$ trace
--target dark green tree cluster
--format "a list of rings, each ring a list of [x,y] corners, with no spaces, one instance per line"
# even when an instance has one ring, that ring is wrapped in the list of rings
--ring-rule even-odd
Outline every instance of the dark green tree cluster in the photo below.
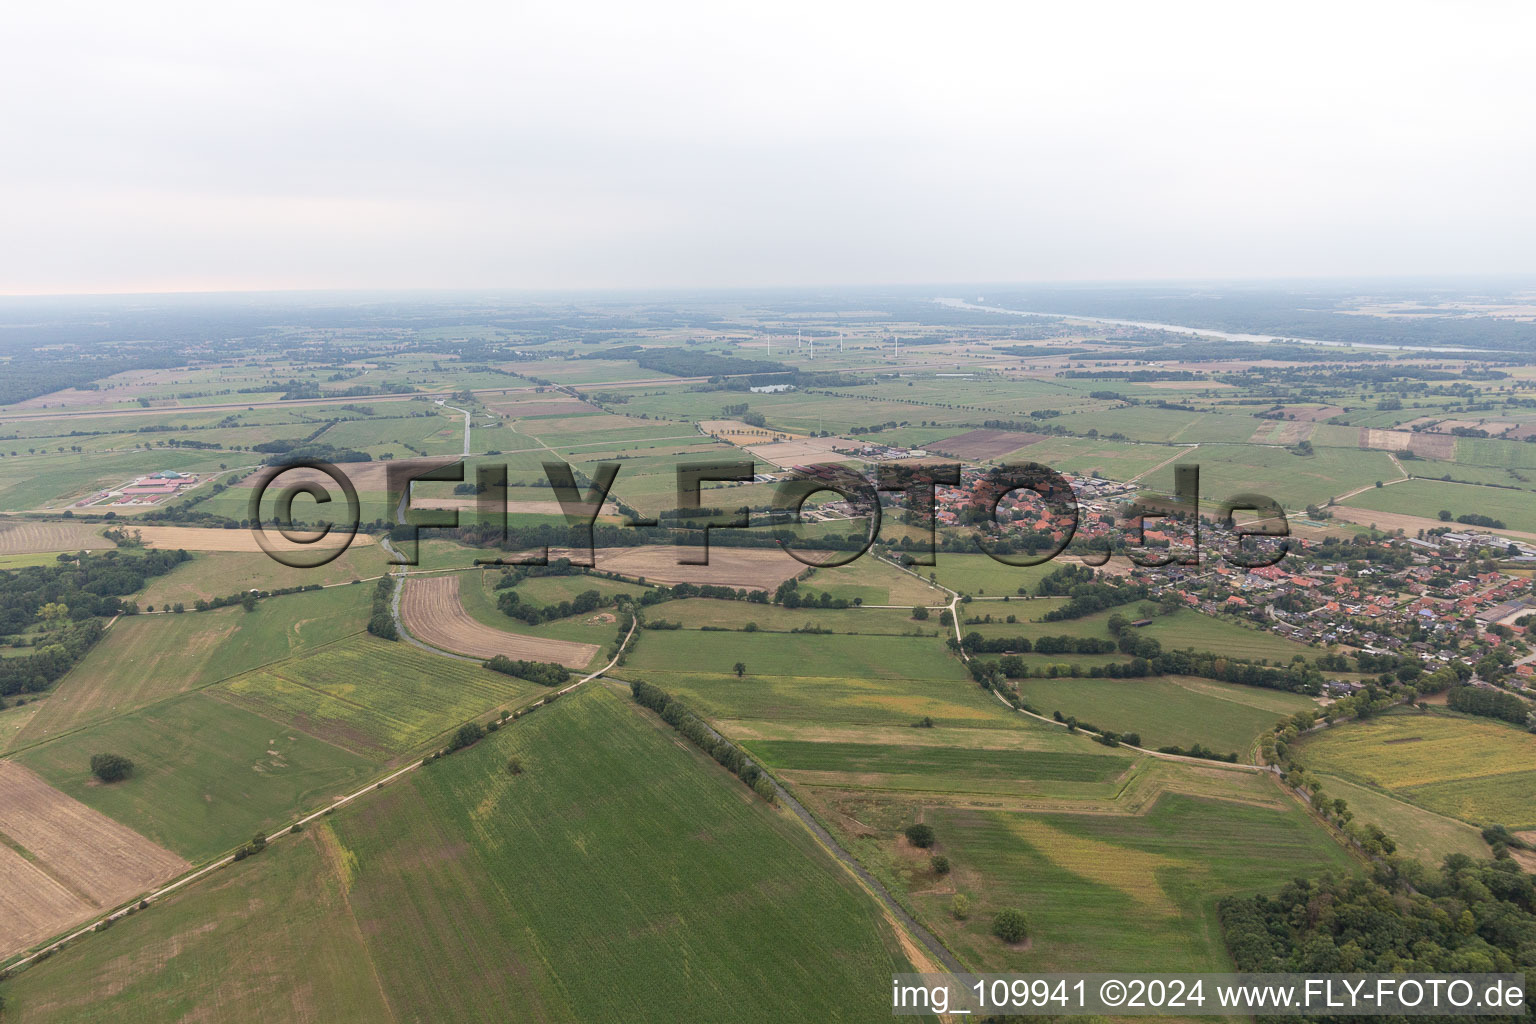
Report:
[[[512,659],[505,655],[497,655],[484,663],[486,668],[550,687],[560,686],[569,681],[572,675],[570,669],[557,663]]]
[[[1436,870],[1411,861],[1397,861],[1378,870],[1377,877],[1298,879],[1272,895],[1226,897],[1217,906],[1226,943],[1239,969],[1248,972],[1367,972],[1525,973],[1536,982],[1536,885],[1513,861],[1476,862],[1465,855],[1453,854]]]
[[[714,758],[717,762],[737,776],[767,801],[773,802],[775,795],[772,781],[733,744],[719,735],[705,723],[665,691],[651,684],[638,680],[631,683],[632,694],[636,702],[653,711],[691,742]]]
[[[1451,689],[1447,697],[1447,705],[1453,710],[1469,714],[1495,718],[1523,726],[1529,723],[1536,708],[1528,701],[1510,692],[1480,687],[1464,686]]]
[[[380,578],[374,589],[371,612],[367,627],[369,634],[391,641],[399,640],[399,636],[392,610],[392,602],[394,578],[387,575]]]
[[[100,753],[92,756],[90,760],[90,767],[93,775],[103,783],[111,783],[127,778],[134,770],[134,763],[124,756],[111,753]]]

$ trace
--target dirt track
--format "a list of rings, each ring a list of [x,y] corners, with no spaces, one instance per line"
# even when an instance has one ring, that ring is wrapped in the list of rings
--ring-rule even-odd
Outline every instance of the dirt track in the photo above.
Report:
[[[405,583],[401,603],[401,615],[409,632],[425,642],[445,649],[488,659],[499,654],[513,659],[555,662],[576,669],[584,668],[598,651],[597,645],[521,635],[492,628],[474,619],[464,610],[459,595],[460,575],[450,574],[412,578]]]
[[[31,862],[0,843],[0,957],[6,956],[95,913],[114,906],[190,868],[186,861],[142,836],[48,785],[44,780],[14,761],[0,761],[0,831],[8,842],[28,851]]]

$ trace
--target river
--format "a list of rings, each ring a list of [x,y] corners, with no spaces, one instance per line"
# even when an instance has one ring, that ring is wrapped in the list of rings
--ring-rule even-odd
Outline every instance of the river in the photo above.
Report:
[[[1440,347],[1397,345],[1373,343],[1328,341],[1328,340],[1229,332],[1213,329],[1149,322],[1058,313],[1023,311],[971,303],[955,298],[940,298],[932,301],[951,308],[1026,316],[1048,317],[1072,321],[1173,332],[1226,340],[1263,343],[1278,342],[1391,351],[1435,353],[1469,353],[1490,352],[1494,350],[1459,347]]]

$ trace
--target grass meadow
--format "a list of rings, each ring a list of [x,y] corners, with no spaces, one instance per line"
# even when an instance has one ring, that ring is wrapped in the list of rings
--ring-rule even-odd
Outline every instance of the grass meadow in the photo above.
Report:
[[[1309,737],[1300,745],[1301,761],[1310,769],[1374,789],[1435,812],[1476,825],[1498,823],[1514,828],[1536,825],[1536,736],[1504,723],[1436,710],[1428,713],[1396,712],[1360,722],[1344,723]]]
[[[238,606],[209,611],[122,617],[41,704],[37,715],[16,740],[17,745],[41,742],[75,729],[315,648],[363,630],[369,607],[369,587],[343,587],[263,599],[251,613]]]
[[[1019,681],[1020,696],[1047,716],[1056,711],[1116,732],[1138,732],[1145,747],[1204,745],[1219,752],[1245,753],[1262,732],[1293,712],[1316,705],[1302,696],[1206,681],[1179,678],[1149,677],[1136,679],[1023,679]],[[1288,698],[1289,711],[1277,707],[1276,697]]]
[[[544,687],[510,676],[490,671],[474,663],[425,652],[408,644],[364,636],[331,645],[308,655],[271,665],[220,684],[209,693],[378,761],[424,749],[467,720],[501,707],[517,707],[544,693]]]
[[[16,758],[58,788],[192,861],[207,859],[249,839],[258,829],[269,830],[359,787],[376,769],[375,763],[309,735],[200,692],[187,694],[90,727],[20,753]],[[134,773],[125,781],[103,786],[90,775],[90,756],[104,752],[122,754],[135,763]]]

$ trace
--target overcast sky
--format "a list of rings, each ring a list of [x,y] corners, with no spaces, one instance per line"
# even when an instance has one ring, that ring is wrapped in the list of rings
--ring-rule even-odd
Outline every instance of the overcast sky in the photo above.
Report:
[[[1536,3],[1123,3],[542,3],[70,3],[6,3],[0,31],[0,293],[407,287],[577,288],[1443,274],[1536,274]]]

